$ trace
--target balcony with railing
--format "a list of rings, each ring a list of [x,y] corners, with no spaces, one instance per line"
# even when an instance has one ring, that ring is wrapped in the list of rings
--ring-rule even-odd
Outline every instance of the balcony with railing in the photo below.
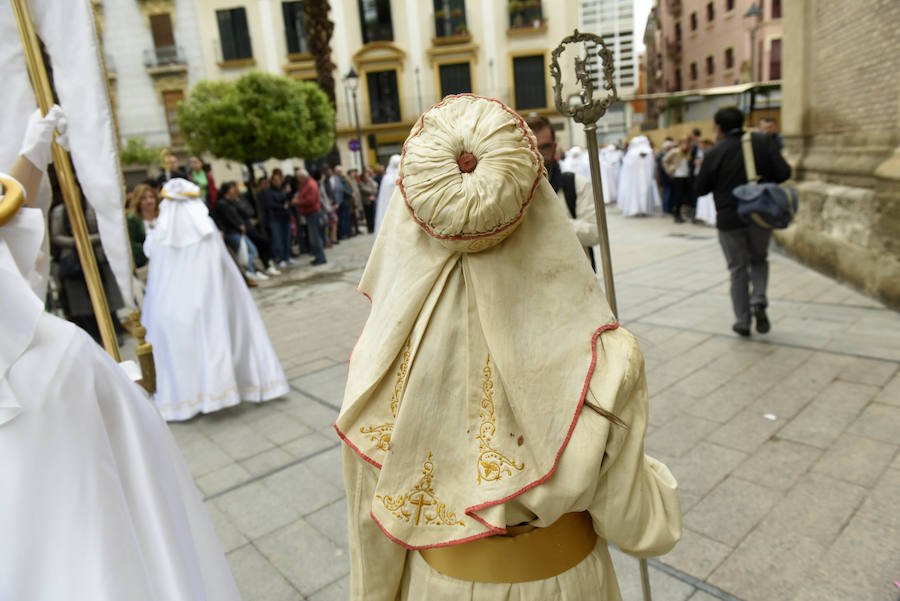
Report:
[[[682,53],[682,41],[679,39],[672,40],[667,37],[665,43],[666,46],[667,58],[677,63],[681,61]]]
[[[666,7],[669,13],[674,17],[679,17],[682,13],[683,4],[682,6],[682,0],[666,0]]]
[[[472,39],[467,25],[464,0],[434,0],[434,12],[435,34],[433,45],[464,43]]]
[[[543,14],[542,5],[540,0],[508,0],[509,22],[509,33],[513,34],[522,33],[526,33],[532,31],[546,31],[547,26]]]
[[[184,54],[183,48],[179,46],[161,46],[144,50],[143,55],[143,61],[146,68],[152,72],[176,72],[186,70],[188,62]]]

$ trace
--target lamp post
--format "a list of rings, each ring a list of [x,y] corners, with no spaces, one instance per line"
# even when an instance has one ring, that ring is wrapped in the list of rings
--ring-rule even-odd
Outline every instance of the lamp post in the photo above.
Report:
[[[743,16],[744,20],[750,24],[750,39],[751,43],[750,56],[750,84],[756,83],[756,65],[757,59],[756,54],[756,32],[760,25],[762,14],[762,10],[759,4],[753,3]],[[755,107],[755,91],[752,86],[749,91],[750,97],[750,104],[748,114],[751,124],[753,117],[753,111]]]
[[[360,167],[361,175],[365,168],[362,146],[361,131],[357,107],[357,98],[356,94],[359,83],[359,76],[351,66],[350,71],[344,76],[343,81],[345,88],[350,91],[352,99],[354,119],[356,126],[357,139]]]
[[[750,23],[750,29],[751,44],[750,53],[750,83],[756,81],[755,71],[756,67],[756,32],[760,25],[760,19],[762,15],[762,8],[757,4],[752,4],[743,17],[747,23]]]

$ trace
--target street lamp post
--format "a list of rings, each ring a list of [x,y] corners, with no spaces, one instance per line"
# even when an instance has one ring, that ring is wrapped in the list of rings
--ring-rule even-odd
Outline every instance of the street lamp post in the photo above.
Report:
[[[756,32],[760,25],[762,10],[759,4],[753,3],[743,16],[746,22],[750,22],[750,39],[751,43],[750,54],[750,84],[756,83],[756,63],[758,59],[756,56]],[[751,87],[749,91],[750,97],[750,104],[748,114],[748,118],[752,122],[755,105],[755,88]]]
[[[746,22],[750,23],[750,36],[751,40],[750,57],[750,82],[756,82],[756,63],[757,57],[755,56],[756,48],[756,32],[760,25],[760,18],[762,15],[762,8],[757,4],[752,4],[743,16]]]
[[[346,89],[350,91],[352,99],[354,119],[356,127],[357,139],[360,168],[361,175],[365,168],[363,151],[362,147],[361,130],[357,107],[357,98],[356,94],[359,83],[359,76],[352,67],[343,79]]]

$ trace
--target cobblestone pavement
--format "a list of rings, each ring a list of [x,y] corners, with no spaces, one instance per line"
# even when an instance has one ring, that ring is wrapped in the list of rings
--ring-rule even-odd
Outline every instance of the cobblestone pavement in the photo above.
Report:
[[[744,341],[732,334],[727,272],[714,229],[656,218],[624,219],[612,211],[610,222],[621,323],[636,334],[645,355],[651,398],[647,451],[665,461],[679,480],[684,512],[685,535],[674,551],[650,564],[655,601],[709,601],[717,599],[752,601],[886,601],[897,596],[891,581],[900,577],[900,454],[900,315],[776,253],[771,258],[770,305],[771,333]],[[369,302],[355,290],[373,238],[365,234],[331,249],[325,267],[309,268],[307,256],[283,276],[263,283],[253,292],[292,386],[287,397],[260,405],[247,404],[171,426],[207,505],[246,601],[341,600],[348,599],[348,557],[339,442],[331,427],[341,402],[349,354],[367,316]],[[637,560],[613,553],[625,601],[641,600]]]

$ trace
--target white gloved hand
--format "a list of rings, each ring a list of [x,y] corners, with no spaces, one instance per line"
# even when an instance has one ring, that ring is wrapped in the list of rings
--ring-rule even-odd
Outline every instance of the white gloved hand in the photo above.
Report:
[[[51,146],[55,129],[60,131],[56,141],[64,148],[68,149],[68,140],[66,134],[67,124],[65,115],[59,105],[54,105],[46,115],[42,117],[40,109],[36,110],[30,117],[19,155],[26,158],[41,171],[45,171],[47,165],[51,160]]]

